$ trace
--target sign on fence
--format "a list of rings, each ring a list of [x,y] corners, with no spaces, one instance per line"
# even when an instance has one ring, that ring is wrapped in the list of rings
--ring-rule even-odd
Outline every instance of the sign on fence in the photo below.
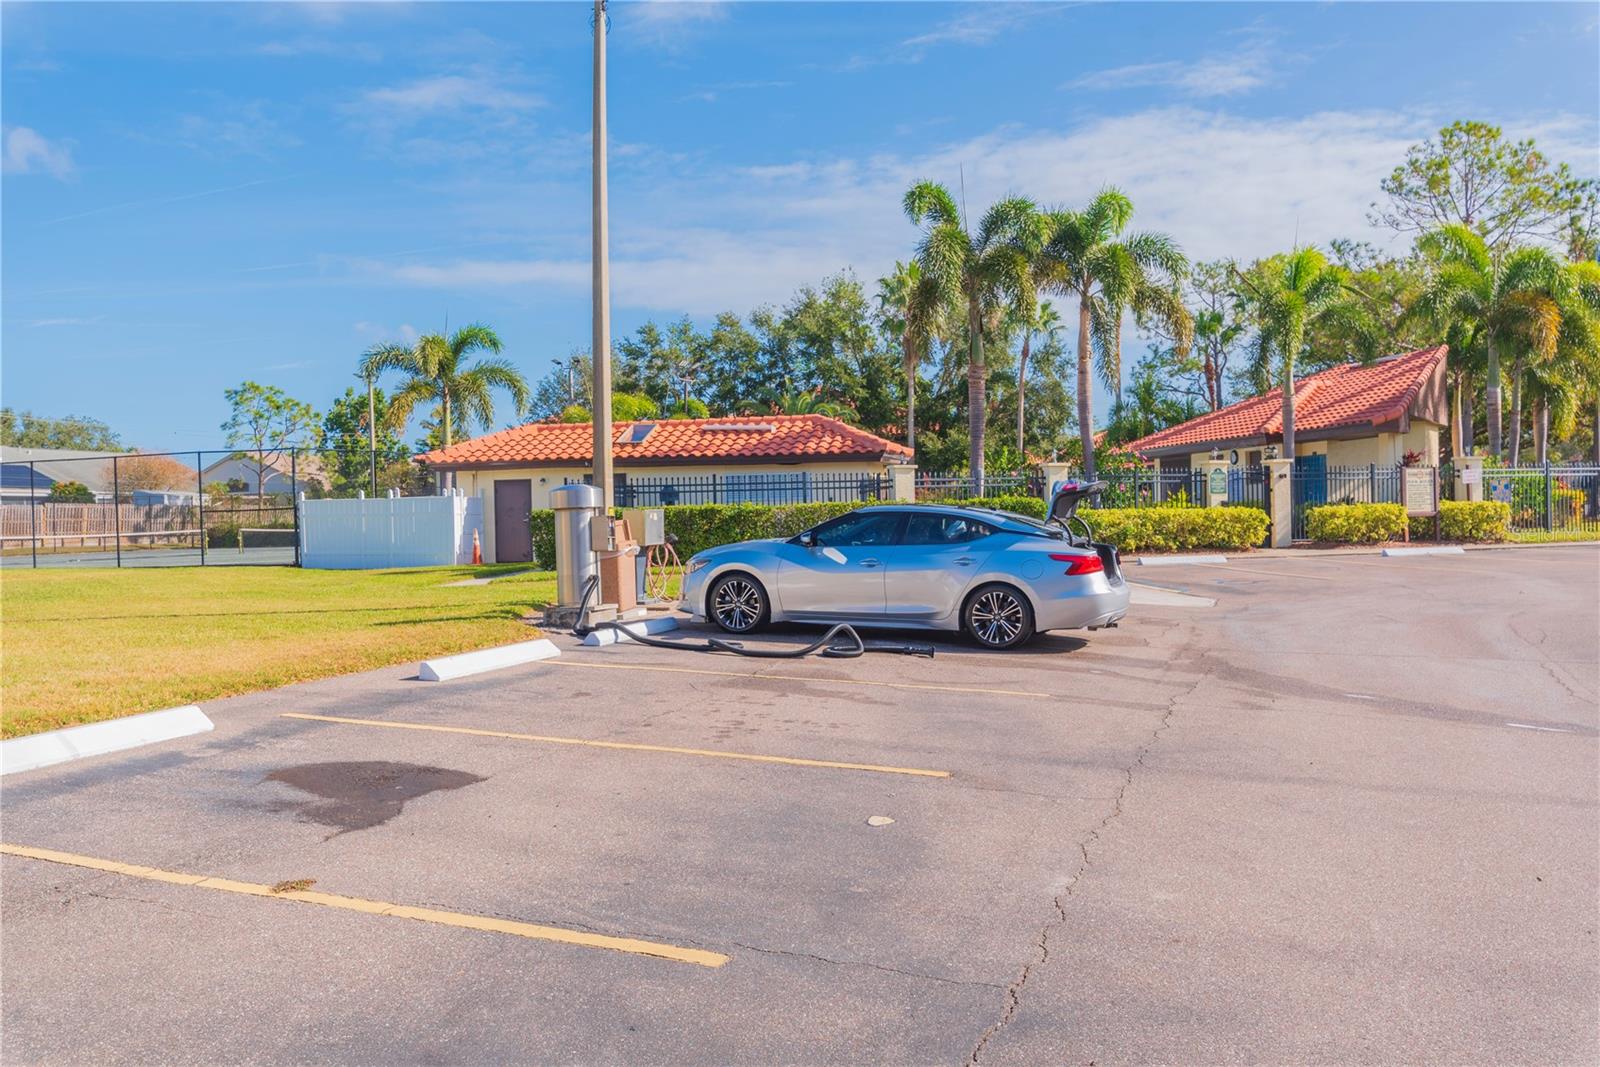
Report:
[[[1437,468],[1429,467],[1403,467],[1403,499],[1408,517],[1433,517],[1438,514],[1439,484]]]
[[[1220,503],[1226,503],[1228,494],[1229,474],[1228,469],[1221,467],[1214,467],[1208,473],[1208,494],[1214,498],[1220,498]]]

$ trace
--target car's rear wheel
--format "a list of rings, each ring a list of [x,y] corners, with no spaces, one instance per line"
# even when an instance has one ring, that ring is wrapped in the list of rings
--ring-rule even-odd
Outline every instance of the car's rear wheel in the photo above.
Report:
[[[756,579],[744,573],[732,573],[718,578],[710,588],[707,599],[709,616],[722,630],[738,634],[749,633],[762,624],[768,616],[768,600],[764,589]]]
[[[1033,611],[1025,595],[1013,587],[1001,584],[991,584],[979,588],[968,599],[963,610],[963,628],[976,642],[986,648],[998,650],[1016,647],[1031,639],[1035,632]]]

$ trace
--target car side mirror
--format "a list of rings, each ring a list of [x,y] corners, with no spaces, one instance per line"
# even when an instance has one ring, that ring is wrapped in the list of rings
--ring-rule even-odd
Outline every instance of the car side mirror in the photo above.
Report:
[[[807,530],[798,535],[798,542],[801,546],[809,548],[814,547],[816,543],[815,535],[813,531]]]

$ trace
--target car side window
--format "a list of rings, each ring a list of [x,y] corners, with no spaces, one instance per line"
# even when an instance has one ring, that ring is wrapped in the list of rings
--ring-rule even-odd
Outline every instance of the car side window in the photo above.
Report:
[[[908,545],[952,545],[973,541],[992,533],[993,529],[986,524],[968,517],[929,513],[915,513],[910,516],[902,543]]]
[[[894,544],[899,526],[903,516],[900,512],[876,512],[846,516],[818,528],[815,533],[815,544],[822,547],[884,546]]]

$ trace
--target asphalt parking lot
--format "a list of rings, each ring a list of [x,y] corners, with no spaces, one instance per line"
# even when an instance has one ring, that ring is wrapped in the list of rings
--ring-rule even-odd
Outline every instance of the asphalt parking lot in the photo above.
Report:
[[[664,1063],[1595,1062],[1600,1056],[1600,949],[1596,936],[1600,825],[1600,551],[1578,545],[1438,557],[1314,556],[1130,569],[1138,581],[1216,600],[1214,608],[1137,604],[1117,630],[1045,637],[1017,653],[993,654],[943,640],[934,659],[762,661],[624,646],[566,650],[555,660],[437,685],[396,668],[208,703],[214,734],[5,778],[1,840],[62,855],[4,854],[1,954],[5,1062],[605,1062]]]

